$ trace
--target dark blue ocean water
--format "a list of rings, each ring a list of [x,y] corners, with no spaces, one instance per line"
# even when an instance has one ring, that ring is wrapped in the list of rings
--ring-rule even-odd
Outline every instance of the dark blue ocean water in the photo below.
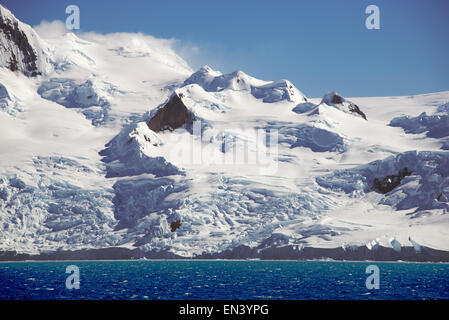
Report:
[[[117,261],[29,262],[0,263],[0,299],[449,299],[449,264],[320,262],[285,261],[177,261]],[[366,289],[365,280],[370,275],[365,273],[366,267],[371,264],[378,265],[380,272],[380,289]],[[80,273],[80,290],[66,288],[66,268],[69,264],[78,266]]]

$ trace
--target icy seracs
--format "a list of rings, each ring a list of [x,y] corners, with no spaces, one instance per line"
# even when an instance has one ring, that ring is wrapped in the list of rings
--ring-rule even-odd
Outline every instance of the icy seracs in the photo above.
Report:
[[[309,99],[288,80],[262,81],[239,71],[223,74],[205,65],[194,73],[170,47],[166,40],[131,34],[97,35],[67,34],[58,38],[42,39],[28,26],[20,22],[1,5],[0,38],[0,195],[0,259],[40,259],[175,258],[184,257],[211,258],[316,259],[449,261],[447,234],[449,227],[449,153],[438,149],[447,145],[447,91],[413,98],[397,97],[394,101],[384,98],[344,98],[335,92],[329,92],[321,99]],[[276,133],[277,140],[261,141],[257,132]],[[14,42],[15,35],[24,41],[23,47]],[[236,162],[225,163],[231,155]],[[428,133],[417,136],[409,133]]]

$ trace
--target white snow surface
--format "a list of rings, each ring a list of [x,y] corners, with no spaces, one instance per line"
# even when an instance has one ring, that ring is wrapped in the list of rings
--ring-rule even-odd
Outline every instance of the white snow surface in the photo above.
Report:
[[[9,70],[1,60],[0,69],[0,251],[31,253],[117,246],[147,250],[166,250],[185,257],[206,253],[214,253],[244,245],[252,247],[278,247],[290,245],[331,248],[361,246],[374,250],[380,245],[401,251],[401,247],[412,247],[418,252],[422,246],[449,251],[449,152],[440,150],[448,134],[429,135],[421,126],[447,118],[449,91],[413,96],[357,98],[344,99],[340,106],[329,101],[329,93],[322,98],[308,99],[289,80],[265,81],[256,79],[239,70],[225,75],[206,66],[195,72],[171,49],[169,41],[139,34],[71,34],[42,39],[27,25],[20,23],[42,58],[42,75],[31,77]],[[173,94],[177,94],[195,117],[193,125],[155,133],[146,124]],[[372,189],[373,180],[395,174],[405,167],[413,171],[396,188],[384,195]],[[255,134],[257,130],[279,135],[268,145]],[[368,120],[347,111],[346,107],[353,102],[366,114]],[[437,120],[412,120],[424,113],[440,116]],[[181,225],[175,232],[171,232],[170,223],[180,220]],[[409,130],[410,120],[419,122],[420,129]],[[1,14],[13,20],[9,11],[1,7]],[[197,128],[202,128],[202,137],[194,133]]]

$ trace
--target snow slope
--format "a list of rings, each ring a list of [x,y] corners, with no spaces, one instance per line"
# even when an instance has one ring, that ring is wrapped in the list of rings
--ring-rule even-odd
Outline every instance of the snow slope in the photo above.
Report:
[[[233,258],[257,257],[258,251],[269,250],[277,257],[292,258],[292,252],[306,252],[308,248],[324,249],[381,251],[386,248],[399,254],[419,253],[428,249],[449,251],[448,230],[449,154],[446,150],[449,91],[408,97],[345,98],[330,90],[321,98],[309,99],[288,80],[266,81],[256,79],[239,70],[225,75],[206,66],[195,72],[174,52],[171,41],[140,34],[71,34],[42,39],[28,25],[18,22],[17,27],[27,35],[37,55],[41,74],[31,75],[24,66],[12,71],[7,62],[12,54],[20,54],[6,36],[0,37],[4,49],[0,67],[0,251],[40,255],[71,250],[124,248],[163,257],[172,254],[178,257],[217,257],[224,252],[233,252]],[[147,124],[176,95],[193,116],[193,122],[170,130],[152,131]],[[16,21],[10,12],[1,7],[2,20]],[[381,193],[380,185],[391,190]]]

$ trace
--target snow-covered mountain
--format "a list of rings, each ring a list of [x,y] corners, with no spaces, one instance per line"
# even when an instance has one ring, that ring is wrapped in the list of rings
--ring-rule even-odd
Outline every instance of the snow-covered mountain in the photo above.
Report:
[[[335,92],[323,89],[323,98],[309,99],[288,80],[262,81],[239,70],[225,75],[206,65],[195,72],[173,49],[170,41],[140,34],[65,34],[58,37],[42,38],[29,26],[19,21],[6,9],[0,5],[0,259],[135,258],[144,256],[158,258],[183,257],[214,258],[311,258],[449,261],[449,168],[448,111],[449,91],[408,97],[346,98]]]
[[[45,44],[31,27],[17,20],[11,12],[2,6],[0,6],[0,66],[5,67],[13,71],[18,71],[28,76],[36,76],[46,72],[48,67],[48,63],[46,54],[48,50]]]

